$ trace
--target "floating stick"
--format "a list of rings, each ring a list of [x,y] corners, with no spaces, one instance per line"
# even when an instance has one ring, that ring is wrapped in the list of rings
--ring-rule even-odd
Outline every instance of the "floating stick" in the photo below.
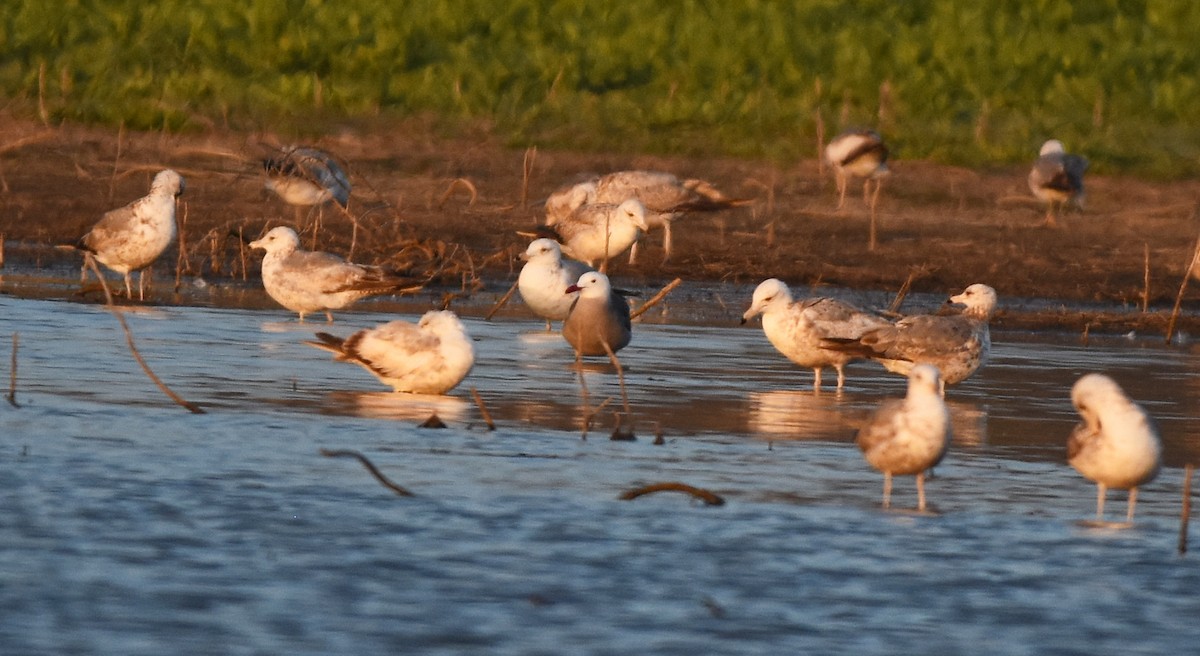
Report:
[[[390,489],[400,496],[409,497],[415,496],[412,492],[393,482],[384,476],[370,460],[360,453],[352,450],[336,450],[320,449],[320,455],[327,457],[351,457],[356,459],[384,486]]]
[[[514,283],[504,295],[485,316],[485,320],[490,321],[495,314],[503,307],[504,307],[518,288],[519,280]]]
[[[898,312],[909,291],[916,276],[917,271],[911,271],[896,296],[888,308],[888,313],[894,313]]]
[[[131,332],[123,316],[121,309],[114,304],[112,294],[103,276],[90,253],[85,253],[85,263],[93,272],[99,280],[107,301],[106,306],[118,321],[125,335],[128,347],[131,353],[146,374],[158,388],[176,403],[195,414],[205,414],[204,410],[198,406],[185,400],[170,389],[154,374],[137,349]]]
[[[644,486],[623,492],[619,498],[623,500],[631,500],[648,494],[666,491],[683,492],[701,500],[707,505],[714,506],[722,506],[725,502],[723,498],[707,490],[678,482],[663,482]]]
[[[17,358],[19,339],[19,334],[14,331],[12,341],[12,349],[10,371],[10,389],[7,398],[9,403],[14,407],[20,407],[15,398],[15,394],[17,379]]]
[[[1198,239],[1191,258],[1190,263],[1186,270],[1177,295],[1167,328],[1165,342],[1169,345],[1173,336],[1175,326],[1180,310],[1183,297],[1189,280],[1200,261],[1200,239]]]
[[[489,431],[495,431],[495,424],[488,410],[476,388],[472,387],[471,386],[470,391],[476,403],[487,426]]]
[[[1191,485],[1193,470],[1193,465],[1189,462],[1185,468],[1185,476],[1183,490],[1183,499],[1181,513],[1181,519],[1180,532],[1178,546],[1178,553],[1181,555],[1185,554],[1187,550],[1188,527],[1190,515],[1191,499]]]
[[[681,278],[676,278],[638,308],[630,314],[631,319],[635,319],[652,307],[662,302],[667,295],[682,283]]]

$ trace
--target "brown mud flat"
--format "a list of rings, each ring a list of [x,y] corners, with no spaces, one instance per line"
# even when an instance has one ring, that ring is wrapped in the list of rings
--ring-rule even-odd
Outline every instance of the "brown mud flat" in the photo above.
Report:
[[[1195,213],[1200,181],[1150,182],[1133,178],[1089,175],[1086,211],[1066,213],[1056,229],[1043,226],[1044,211],[1027,190],[1025,166],[972,170],[920,161],[894,161],[878,205],[878,247],[868,250],[869,210],[854,182],[844,210],[837,212],[833,180],[813,159],[783,166],[766,161],[535,151],[510,148],[483,130],[445,137],[419,121],[339,128],[324,138],[304,142],[329,150],[347,165],[354,188],[348,212],[327,206],[316,242],[310,229],[317,214],[295,210],[264,190],[260,160],[288,141],[275,135],[222,132],[181,135],[131,132],[73,125],[52,126],[0,114],[0,231],[7,244],[7,274],[31,274],[78,259],[53,247],[79,238],[104,212],[143,195],[157,169],[173,167],[188,179],[179,214],[184,257],[173,247],[157,266],[157,276],[202,275],[208,280],[253,281],[260,256],[247,251],[237,235],[250,239],[279,224],[300,224],[305,245],[427,276],[446,302],[488,304],[514,281],[530,231],[541,221],[540,198],[583,174],[635,168],[661,169],[711,182],[729,196],[756,199],[746,207],[676,221],[673,258],[663,264],[660,232],[646,236],[637,264],[615,259],[608,271],[621,285],[653,290],[678,276],[689,283],[752,285],[769,276],[797,285],[895,292],[911,279],[912,292],[950,295],[977,281],[992,285],[1000,294],[999,328],[1164,333],[1175,298],[1189,266],[1200,228]],[[1186,294],[1178,329],[1200,333],[1196,288]]]

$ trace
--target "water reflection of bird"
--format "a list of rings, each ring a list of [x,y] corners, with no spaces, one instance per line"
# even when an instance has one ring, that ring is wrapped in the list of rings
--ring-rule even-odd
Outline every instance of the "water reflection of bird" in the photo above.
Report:
[[[318,211],[314,226],[314,239],[320,227],[321,207],[332,200],[343,208],[347,207],[351,190],[351,184],[346,173],[334,158],[327,152],[315,148],[294,146],[283,147],[278,154],[262,161],[266,177],[265,187],[276,194],[287,203],[297,208],[296,221],[299,225],[299,212],[302,207],[317,207]]]
[[[565,319],[578,294],[566,294],[566,289],[592,268],[580,262],[563,257],[558,243],[549,238],[540,238],[531,242],[522,256],[525,261],[518,278],[517,286],[522,298],[532,311],[547,321],[547,330],[551,329],[550,322]]]
[[[868,424],[859,431],[856,441],[869,464],[884,474],[883,507],[889,507],[893,475],[915,475],[918,493],[918,510],[925,511],[924,472],[938,464],[946,454],[951,438],[951,428],[948,410],[940,394],[940,377],[936,368],[924,364],[913,367],[909,375],[908,390],[904,400],[895,399],[884,402]]]
[[[108,212],[78,241],[77,248],[124,277],[127,298],[132,298],[130,273],[139,271],[139,299],[144,301],[145,271],[174,241],[176,233],[176,199],[184,192],[185,180],[175,171],[167,169],[159,172],[152,181],[149,194],[122,207]],[[81,281],[86,280],[87,268],[86,264],[81,272]]]
[[[833,168],[836,176],[839,198],[837,209],[841,209],[844,205],[849,180],[851,176],[864,179],[863,195],[864,201],[874,214],[882,183],[882,178],[890,173],[887,164],[889,150],[878,133],[868,130],[852,130],[844,133],[833,139],[825,148],[825,159]],[[874,182],[874,194],[868,191]]]
[[[1052,139],[1044,143],[1028,177],[1028,183],[1033,194],[1047,205],[1045,225],[1056,226],[1056,213],[1068,204],[1082,208],[1085,193],[1083,182],[1083,177],[1089,165],[1088,161],[1082,156],[1066,153],[1060,141]]]
[[[844,365],[863,356],[854,352],[829,348],[823,344],[823,339],[836,338],[856,341],[869,329],[890,326],[889,322],[836,299],[819,297],[794,302],[788,286],[782,281],[773,278],[763,281],[754,291],[751,305],[742,316],[742,324],[761,313],[763,330],[771,344],[781,353],[798,365],[812,368],[814,373],[813,390],[820,391],[822,369],[828,366],[834,367],[837,373],[837,390],[844,387]]]
[[[878,361],[889,371],[906,375],[919,363],[932,364],[940,370],[941,385],[955,384],[969,377],[988,360],[990,352],[990,338],[989,323],[997,304],[997,295],[992,287],[977,283],[968,287],[960,294],[950,297],[949,302],[964,304],[966,309],[959,315],[911,315],[891,324],[866,330],[858,339],[829,338],[822,341],[827,347],[844,350]]]
[[[427,311],[417,324],[404,321],[394,321],[369,329],[359,331],[344,339],[324,332],[315,333],[319,341],[305,341],[308,345],[335,353],[335,360],[359,364],[397,392],[424,394],[444,394],[464,379],[473,366],[475,358],[473,343],[463,324],[452,311]]]
[[[789,390],[774,390],[765,392],[750,391],[748,422],[751,431],[774,438],[844,440],[865,419],[864,412],[855,410],[827,395],[817,395]]]
[[[631,340],[631,323],[629,307],[624,298],[613,290],[607,276],[600,272],[590,271],[582,275],[577,282],[566,289],[567,293],[580,292],[563,324],[562,331],[564,337],[579,355],[590,356],[607,355],[610,350],[614,353],[625,347]]]
[[[389,293],[400,293],[421,288],[413,280],[388,273],[379,267],[352,263],[329,253],[300,250],[299,237],[290,227],[280,226],[271,230],[262,238],[250,243],[250,247],[267,251],[262,263],[262,279],[265,289],[272,299],[290,310],[298,312],[302,323],[306,313],[321,311],[326,314],[328,321],[333,322],[331,310],[343,308],[366,296]]]
[[[423,421],[436,414],[440,419],[447,421],[457,421],[463,418],[470,407],[469,403],[459,398],[443,395],[421,394],[397,394],[389,392],[356,392],[336,391],[329,394],[329,410],[335,412],[349,412],[357,416],[372,418]]]
[[[1128,490],[1127,522],[1133,522],[1138,487],[1153,480],[1159,472],[1161,457],[1161,441],[1156,427],[1142,408],[1128,398],[1116,382],[1103,374],[1086,374],[1073,385],[1071,396],[1073,404],[1083,420],[1073,430],[1067,445],[1068,462],[1082,475],[1097,484],[1097,521],[1102,521],[1107,488]]]

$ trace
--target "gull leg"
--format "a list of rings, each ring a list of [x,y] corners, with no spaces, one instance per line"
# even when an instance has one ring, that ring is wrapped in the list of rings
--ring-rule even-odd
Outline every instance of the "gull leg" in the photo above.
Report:
[[[1127,513],[1127,522],[1132,523],[1134,516],[1137,497],[1137,488],[1134,487],[1129,490]]]
[[[1103,511],[1107,489],[1105,485],[1101,483],[1097,483],[1097,508],[1096,521],[1103,521]]]
[[[839,169],[836,173],[837,179],[837,185],[839,196],[838,204],[835,210],[840,210],[843,208],[845,200],[846,189],[848,181],[844,172]]]
[[[144,302],[145,278],[147,269],[143,269],[142,271],[139,271],[139,300]]]
[[[630,249],[629,264],[635,264],[638,250],[639,240],[635,240]]]
[[[132,300],[131,281],[131,276],[129,272],[124,273],[124,281],[127,293],[127,299]]]
[[[327,323],[331,324],[332,322],[333,324],[333,317],[331,311],[327,310],[326,309],[325,314],[327,318]]]
[[[813,369],[814,373],[813,388],[814,393],[819,393],[820,391],[822,375],[822,367],[814,367]]]
[[[838,380],[837,381],[837,391],[841,392],[844,386],[845,375],[844,372],[844,366],[840,364],[834,366],[836,368]]]
[[[672,247],[671,228],[671,222],[669,219],[664,221],[664,255],[662,263],[666,263],[670,259]]]
[[[863,201],[864,205],[870,205],[870,195],[869,191],[871,183],[871,178],[864,179],[863,194]]]
[[[926,508],[926,501],[924,485],[925,477],[924,471],[917,473],[916,480],[918,495],[918,510],[923,512]]]
[[[892,476],[890,472],[884,472],[884,477],[883,500],[882,507],[886,509],[890,507],[890,499],[892,488]]]

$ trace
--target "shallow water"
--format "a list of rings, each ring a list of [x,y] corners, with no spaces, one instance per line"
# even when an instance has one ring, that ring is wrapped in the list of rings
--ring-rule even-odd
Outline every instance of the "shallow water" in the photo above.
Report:
[[[755,326],[638,324],[633,344],[620,353],[637,441],[610,441],[610,413],[581,440],[581,394],[568,346],[531,319],[466,320],[478,344],[478,365],[461,388],[440,399],[388,394],[368,373],[301,344],[315,328],[342,334],[395,317],[371,312],[343,313],[333,326],[298,324],[284,312],[179,307],[139,309],[126,314],[141,353],[164,382],[208,413],[194,416],[169,401],[132,361],[116,321],[100,306],[0,297],[0,343],[19,332],[17,403],[0,406],[0,637],[4,654],[83,653],[563,653],[1159,653],[1192,649],[1200,638],[1200,571],[1193,556],[1176,554],[1183,464],[1200,455],[1195,383],[1200,355],[1148,341],[1111,339],[1082,346],[1075,337],[997,333],[992,363],[948,394],[956,432],[953,448],[928,485],[932,514],[880,510],[881,477],[866,465],[851,438],[881,399],[903,394],[904,381],[868,363],[851,365],[845,392],[810,392],[811,374],[782,360]],[[1095,488],[1065,464],[1065,439],[1075,421],[1068,387],[1084,371],[1107,371],[1155,416],[1165,439],[1167,468],[1142,491],[1132,529],[1090,528]],[[659,481],[682,481],[724,495],[727,505],[709,508],[672,492],[620,502],[623,489]],[[585,368],[590,404],[622,405],[617,375],[599,360]],[[381,486],[354,460],[321,458],[318,448],[358,450],[417,497],[401,499]],[[893,503],[902,509],[916,504],[911,479],[899,479]],[[476,387],[498,426],[488,433],[469,388]],[[417,428],[434,410],[450,427],[444,431]],[[1124,494],[1109,496],[1109,517],[1124,517]],[[652,443],[657,424],[666,444]]]

